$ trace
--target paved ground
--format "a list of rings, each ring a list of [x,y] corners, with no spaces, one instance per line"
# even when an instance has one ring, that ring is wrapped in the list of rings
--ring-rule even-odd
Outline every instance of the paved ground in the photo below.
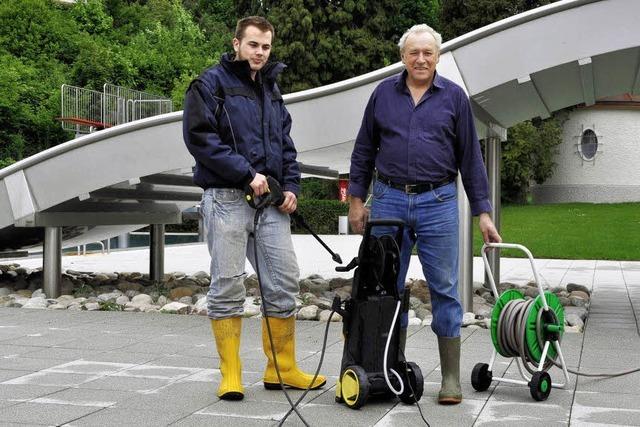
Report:
[[[225,402],[214,397],[219,378],[218,364],[207,319],[202,317],[138,313],[74,312],[0,308],[0,425],[153,425],[221,425],[230,426],[275,425],[289,409],[282,392],[263,390],[261,376],[265,361],[261,348],[258,319],[244,321],[242,352],[246,396],[243,402]],[[441,407],[435,402],[440,380],[436,338],[428,327],[413,327],[407,343],[407,358],[419,364],[425,377],[425,394],[419,404],[431,425],[477,426],[482,425],[640,425],[640,373],[609,379],[571,378],[566,389],[553,389],[547,402],[533,402],[527,387],[494,382],[487,392],[475,392],[470,385],[470,371],[477,362],[489,362],[492,346],[487,330],[463,329],[462,366],[464,402],[456,407]],[[591,371],[617,371],[640,366],[640,340],[638,320],[640,313],[640,263],[600,261],[537,260],[543,283],[552,286],[574,282],[589,286],[593,292],[589,321],[584,334],[565,334],[562,346],[568,367]],[[353,411],[333,401],[342,348],[339,324],[331,324],[323,372],[329,376],[327,387],[309,394],[300,410],[311,426],[361,425],[390,426],[421,425],[417,409],[394,400],[369,402],[362,410]],[[305,369],[312,370],[317,364],[325,325],[317,322],[298,322],[298,358]],[[527,282],[531,276],[530,268],[525,260],[505,259],[502,265],[503,281]],[[519,378],[514,360],[497,357],[493,375]],[[126,271],[114,259],[107,266],[109,271]],[[553,380],[562,381],[561,371],[554,367],[550,372]],[[170,256],[193,259],[185,249]],[[285,425],[303,425],[293,415]],[[477,281],[483,276],[478,271],[479,261],[475,260]],[[177,266],[175,270],[189,271],[186,267]],[[301,392],[291,392],[295,400]],[[127,259],[136,258],[131,251]]]

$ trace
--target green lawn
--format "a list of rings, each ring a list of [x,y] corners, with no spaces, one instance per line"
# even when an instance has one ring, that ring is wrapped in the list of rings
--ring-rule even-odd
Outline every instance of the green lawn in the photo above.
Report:
[[[570,204],[511,206],[502,206],[501,236],[504,242],[521,244],[529,248],[535,258],[591,259],[612,260],[640,260],[640,203],[602,204],[593,204],[576,203]],[[477,218],[474,224],[474,255],[478,256],[482,241],[477,225]],[[525,256],[521,251],[502,251],[503,256]]]

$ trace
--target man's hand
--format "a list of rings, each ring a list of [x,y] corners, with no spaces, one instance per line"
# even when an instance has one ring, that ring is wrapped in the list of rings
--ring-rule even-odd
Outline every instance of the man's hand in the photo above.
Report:
[[[297,198],[295,194],[289,191],[284,191],[283,193],[285,197],[283,204],[278,207],[281,212],[289,214],[293,213],[297,207]]]
[[[265,175],[258,173],[257,172],[254,178],[249,185],[253,191],[255,196],[261,196],[269,190],[268,183]]]
[[[348,217],[349,222],[353,231],[359,234],[363,234],[364,228],[369,216],[369,210],[364,205],[362,199],[355,197],[351,197],[350,203]]]
[[[482,234],[485,243],[501,243],[502,239],[495,227],[495,226],[489,214],[485,212],[480,214],[479,219],[479,228]]]

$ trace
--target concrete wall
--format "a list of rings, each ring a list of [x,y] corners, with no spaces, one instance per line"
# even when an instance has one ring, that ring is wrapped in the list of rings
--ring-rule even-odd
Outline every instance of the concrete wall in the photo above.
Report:
[[[555,159],[557,166],[553,176],[542,185],[533,185],[532,190],[534,203],[588,202],[596,203],[635,202],[640,201],[640,109],[605,109],[599,108],[579,109],[572,112],[564,126],[563,141],[558,147],[558,153]],[[598,149],[593,161],[585,161],[580,153],[580,140],[584,129],[591,129],[596,133],[598,140]]]

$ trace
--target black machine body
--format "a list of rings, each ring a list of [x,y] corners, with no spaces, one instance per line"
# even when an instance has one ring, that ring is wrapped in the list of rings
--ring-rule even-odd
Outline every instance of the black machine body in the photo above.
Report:
[[[376,219],[367,223],[358,254],[346,267],[336,267],[336,271],[346,271],[355,268],[351,297],[344,301],[335,298],[333,308],[343,316],[344,348],[340,376],[336,389],[336,401],[355,409],[362,407],[371,396],[390,397],[396,394],[405,403],[416,403],[421,397],[423,389],[423,379],[419,367],[414,363],[406,361],[400,338],[401,328],[401,316],[407,313],[409,305],[409,292],[400,293],[397,286],[400,263],[400,250],[405,222],[395,219]],[[396,227],[396,234],[373,235],[372,229],[376,227]]]

